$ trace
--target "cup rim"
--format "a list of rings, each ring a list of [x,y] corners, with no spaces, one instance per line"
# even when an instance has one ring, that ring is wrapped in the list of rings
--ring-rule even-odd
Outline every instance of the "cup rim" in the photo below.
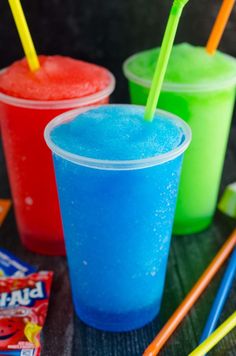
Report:
[[[184,131],[185,138],[180,145],[169,152],[147,158],[131,160],[112,160],[96,159],[71,153],[57,146],[52,140],[50,136],[51,131],[56,127],[71,120],[80,114],[93,109],[97,106],[92,107],[86,107],[68,111],[58,116],[48,123],[44,131],[44,138],[51,151],[62,158],[79,165],[102,170],[132,170],[146,168],[165,163],[174,159],[183,153],[189,145],[192,137],[191,130],[188,124],[183,120],[174,114],[161,110],[156,110],[156,114],[160,114],[165,117],[174,121],[178,127],[180,127]],[[110,104],[109,107],[118,106],[132,106],[129,104]],[[140,105],[131,105],[134,107],[146,109],[145,107]],[[104,107],[108,105],[100,105]]]
[[[76,108],[84,106],[88,106],[100,101],[110,96],[110,94],[115,90],[116,81],[114,75],[107,69],[103,67],[106,70],[110,80],[108,86],[96,93],[82,97],[78,98],[57,100],[41,100],[25,99],[16,97],[0,92],[0,102],[10,105],[20,107],[34,109],[46,109],[44,110],[53,109],[63,109]],[[5,70],[6,69],[1,69],[0,73]]]
[[[219,83],[205,84],[201,84],[177,83],[165,81],[163,82],[162,89],[163,92],[196,92],[215,91],[231,87],[236,85],[236,75],[231,78],[227,78]],[[149,51],[147,50],[141,51],[130,56],[124,61],[122,66],[123,72],[125,76],[128,80],[132,81],[137,84],[150,89],[151,84],[151,80],[138,77],[137,75],[129,71],[128,67],[129,63],[135,59],[140,54]],[[227,54],[222,53],[231,60],[233,60],[233,57]]]

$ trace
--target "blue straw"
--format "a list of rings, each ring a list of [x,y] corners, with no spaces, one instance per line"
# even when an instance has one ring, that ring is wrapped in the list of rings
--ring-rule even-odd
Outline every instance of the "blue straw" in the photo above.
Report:
[[[218,320],[225,303],[231,287],[234,278],[236,274],[236,248],[235,248],[231,256],[224,275],[222,279],[221,283],[216,296],[213,303],[209,316],[200,339],[200,343],[201,343],[213,332],[217,325]]]

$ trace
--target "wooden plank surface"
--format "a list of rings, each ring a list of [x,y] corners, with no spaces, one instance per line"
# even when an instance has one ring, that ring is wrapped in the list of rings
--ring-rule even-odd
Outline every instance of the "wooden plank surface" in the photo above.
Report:
[[[189,236],[173,237],[172,242],[168,267],[165,291],[160,315],[152,323],[141,329],[127,333],[105,333],[86,326],[74,315],[72,304],[65,258],[59,257],[45,257],[30,253],[19,243],[13,210],[11,211],[0,231],[0,246],[8,249],[19,257],[41,269],[50,269],[55,271],[53,287],[48,316],[43,335],[43,349],[42,356],[136,356],[141,355],[145,348],[168,318],[173,312],[209,263],[235,225],[236,221],[217,212],[212,226],[200,234]],[[171,355],[178,356],[187,355],[197,344],[211,304],[224,269],[223,268],[219,274],[163,349],[159,355],[164,356]],[[232,129],[230,143],[227,153],[221,191],[226,184],[236,180],[236,130]],[[234,330],[213,350],[208,355],[231,356],[236,355],[236,330]],[[10,194],[2,151],[0,146],[0,198],[8,198]],[[233,287],[220,321],[225,320],[236,308],[236,282]]]

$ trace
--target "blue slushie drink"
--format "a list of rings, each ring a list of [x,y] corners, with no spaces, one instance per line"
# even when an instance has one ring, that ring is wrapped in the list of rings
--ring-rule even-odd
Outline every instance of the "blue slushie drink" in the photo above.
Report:
[[[75,110],[59,116],[48,125],[45,132],[45,138],[52,151],[59,197],[74,304],[78,316],[86,323],[96,328],[111,331],[126,331],[141,327],[153,319],[159,311],[163,290],[175,207],[183,154],[190,141],[191,135],[188,125],[176,116],[163,111],[157,111],[152,123],[144,121],[144,107],[131,105],[110,105],[96,108]]]

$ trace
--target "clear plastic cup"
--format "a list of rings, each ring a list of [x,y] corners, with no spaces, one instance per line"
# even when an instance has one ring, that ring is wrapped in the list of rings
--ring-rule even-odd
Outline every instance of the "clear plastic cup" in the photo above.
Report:
[[[59,116],[49,123],[45,130],[45,139],[52,152],[63,224],[72,291],[75,309],[79,317],[88,324],[99,329],[111,331],[125,331],[141,327],[153,319],[159,311],[163,290],[170,243],[172,226],[183,154],[191,141],[191,131],[186,123],[172,114],[162,111],[156,112],[169,119],[183,131],[183,138],[179,146],[164,154],[136,160],[121,160],[95,159],[71,153],[69,148],[64,150],[53,142],[51,134],[55,128],[69,122],[88,109],[86,108],[65,113]],[[122,108],[130,108],[130,105],[122,105]],[[104,150],[109,153],[109,147]],[[79,134],[76,139],[80,142]],[[111,105],[116,108],[120,105]]]
[[[97,105],[108,103],[110,94],[113,92],[115,85],[115,80],[112,74],[108,71],[110,79],[109,85],[103,90],[92,95],[75,99],[52,101],[28,100],[10,96],[0,93],[0,101],[1,131],[8,172],[19,234],[23,245],[32,251],[43,254],[54,255],[64,255],[65,251],[63,235],[52,161],[50,151],[44,141],[43,134],[45,127],[50,120],[56,116],[70,109],[93,105]]]

